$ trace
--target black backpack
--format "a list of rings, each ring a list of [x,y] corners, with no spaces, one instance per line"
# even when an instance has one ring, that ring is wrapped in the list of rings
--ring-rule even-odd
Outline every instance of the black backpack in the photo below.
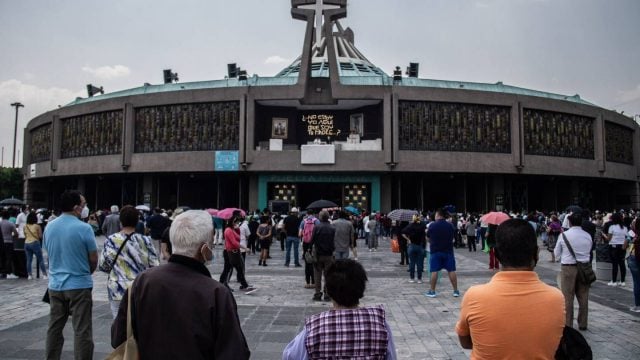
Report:
[[[588,343],[584,337],[580,332],[569,326],[564,326],[563,335],[555,355],[555,360],[593,360],[592,351]]]

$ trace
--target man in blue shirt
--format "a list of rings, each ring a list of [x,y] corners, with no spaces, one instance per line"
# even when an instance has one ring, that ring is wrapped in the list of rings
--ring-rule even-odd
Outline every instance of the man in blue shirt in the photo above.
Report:
[[[93,282],[91,274],[96,270],[98,259],[96,241],[91,226],[78,218],[88,212],[86,208],[86,201],[79,191],[67,190],[60,197],[60,207],[62,211],[62,215],[47,225],[44,234],[44,245],[49,257],[49,281],[48,285],[50,300],[50,317],[46,343],[46,359],[60,359],[64,341],[63,330],[69,316],[72,316],[72,320],[75,337],[74,349],[75,359],[91,359],[93,355],[94,345],[92,337],[92,294]]]
[[[441,269],[446,269],[453,288],[453,296],[459,298],[460,294],[457,287],[456,264],[453,249],[453,245],[455,230],[452,224],[446,221],[447,215],[446,210],[438,209],[435,214],[435,221],[429,225],[427,232],[427,237],[429,238],[430,250],[430,270],[431,274],[430,283],[430,289],[425,295],[432,298],[436,296],[435,288],[438,274]]]

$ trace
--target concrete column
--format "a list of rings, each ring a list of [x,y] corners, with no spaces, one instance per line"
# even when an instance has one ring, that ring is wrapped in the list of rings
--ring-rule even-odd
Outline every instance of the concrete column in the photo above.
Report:
[[[525,166],[524,155],[524,137],[522,129],[523,129],[523,113],[522,104],[519,102],[514,102],[511,107],[511,149],[514,167],[518,170],[520,170]]]
[[[398,97],[390,93],[385,93],[382,103],[382,112],[383,120],[382,118],[383,127],[382,131],[384,135],[383,137],[382,146],[384,149],[384,161],[388,164],[395,163],[395,155],[398,151],[397,147],[398,141]]]
[[[122,139],[122,164],[123,170],[128,169],[131,164],[132,155],[134,151],[135,141],[134,128],[135,130],[135,120],[133,104],[127,102],[124,106],[124,119]]]
[[[57,168],[57,162],[60,157],[61,151],[62,124],[59,116],[55,115],[54,114],[52,124],[52,137],[51,160],[51,170],[56,172]]]
[[[391,175],[382,175],[380,179],[381,180],[380,189],[380,211],[387,213],[392,210],[391,197],[392,186]]]
[[[239,152],[238,156],[240,163],[246,163],[247,135],[247,114],[246,107],[247,96],[243,95],[239,102]]]
[[[596,162],[600,173],[604,173],[606,170],[606,159],[605,136],[605,127],[603,115],[601,112],[596,118],[594,124],[594,139],[595,147],[594,152]]]
[[[246,144],[244,160],[247,164],[251,164],[254,160],[255,148],[255,126],[256,120],[255,99],[253,95],[249,92],[244,99],[245,116],[246,120],[245,125],[245,144]],[[239,159],[243,159],[242,155]]]

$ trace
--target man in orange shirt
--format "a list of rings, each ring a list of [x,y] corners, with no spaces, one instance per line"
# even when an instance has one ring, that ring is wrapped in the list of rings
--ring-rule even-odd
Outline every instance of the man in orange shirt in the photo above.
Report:
[[[506,221],[499,226],[496,233],[496,255],[503,266],[502,270],[494,275],[489,283],[470,287],[464,296],[456,329],[462,348],[472,349],[471,359],[553,359],[563,333],[565,313],[564,298],[560,290],[545,284],[540,280],[534,270],[538,260],[538,249],[535,232],[527,221],[519,219],[512,219]]]

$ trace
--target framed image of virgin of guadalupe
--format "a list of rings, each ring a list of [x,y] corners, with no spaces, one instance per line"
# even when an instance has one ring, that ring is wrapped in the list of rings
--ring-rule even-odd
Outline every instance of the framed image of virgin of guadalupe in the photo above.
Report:
[[[363,137],[364,132],[363,125],[363,119],[364,117],[362,113],[357,113],[359,114],[354,114],[350,115],[350,133],[360,135],[358,136]]]
[[[272,118],[272,131],[271,138],[278,139],[287,139],[288,137],[288,119],[286,118]]]

